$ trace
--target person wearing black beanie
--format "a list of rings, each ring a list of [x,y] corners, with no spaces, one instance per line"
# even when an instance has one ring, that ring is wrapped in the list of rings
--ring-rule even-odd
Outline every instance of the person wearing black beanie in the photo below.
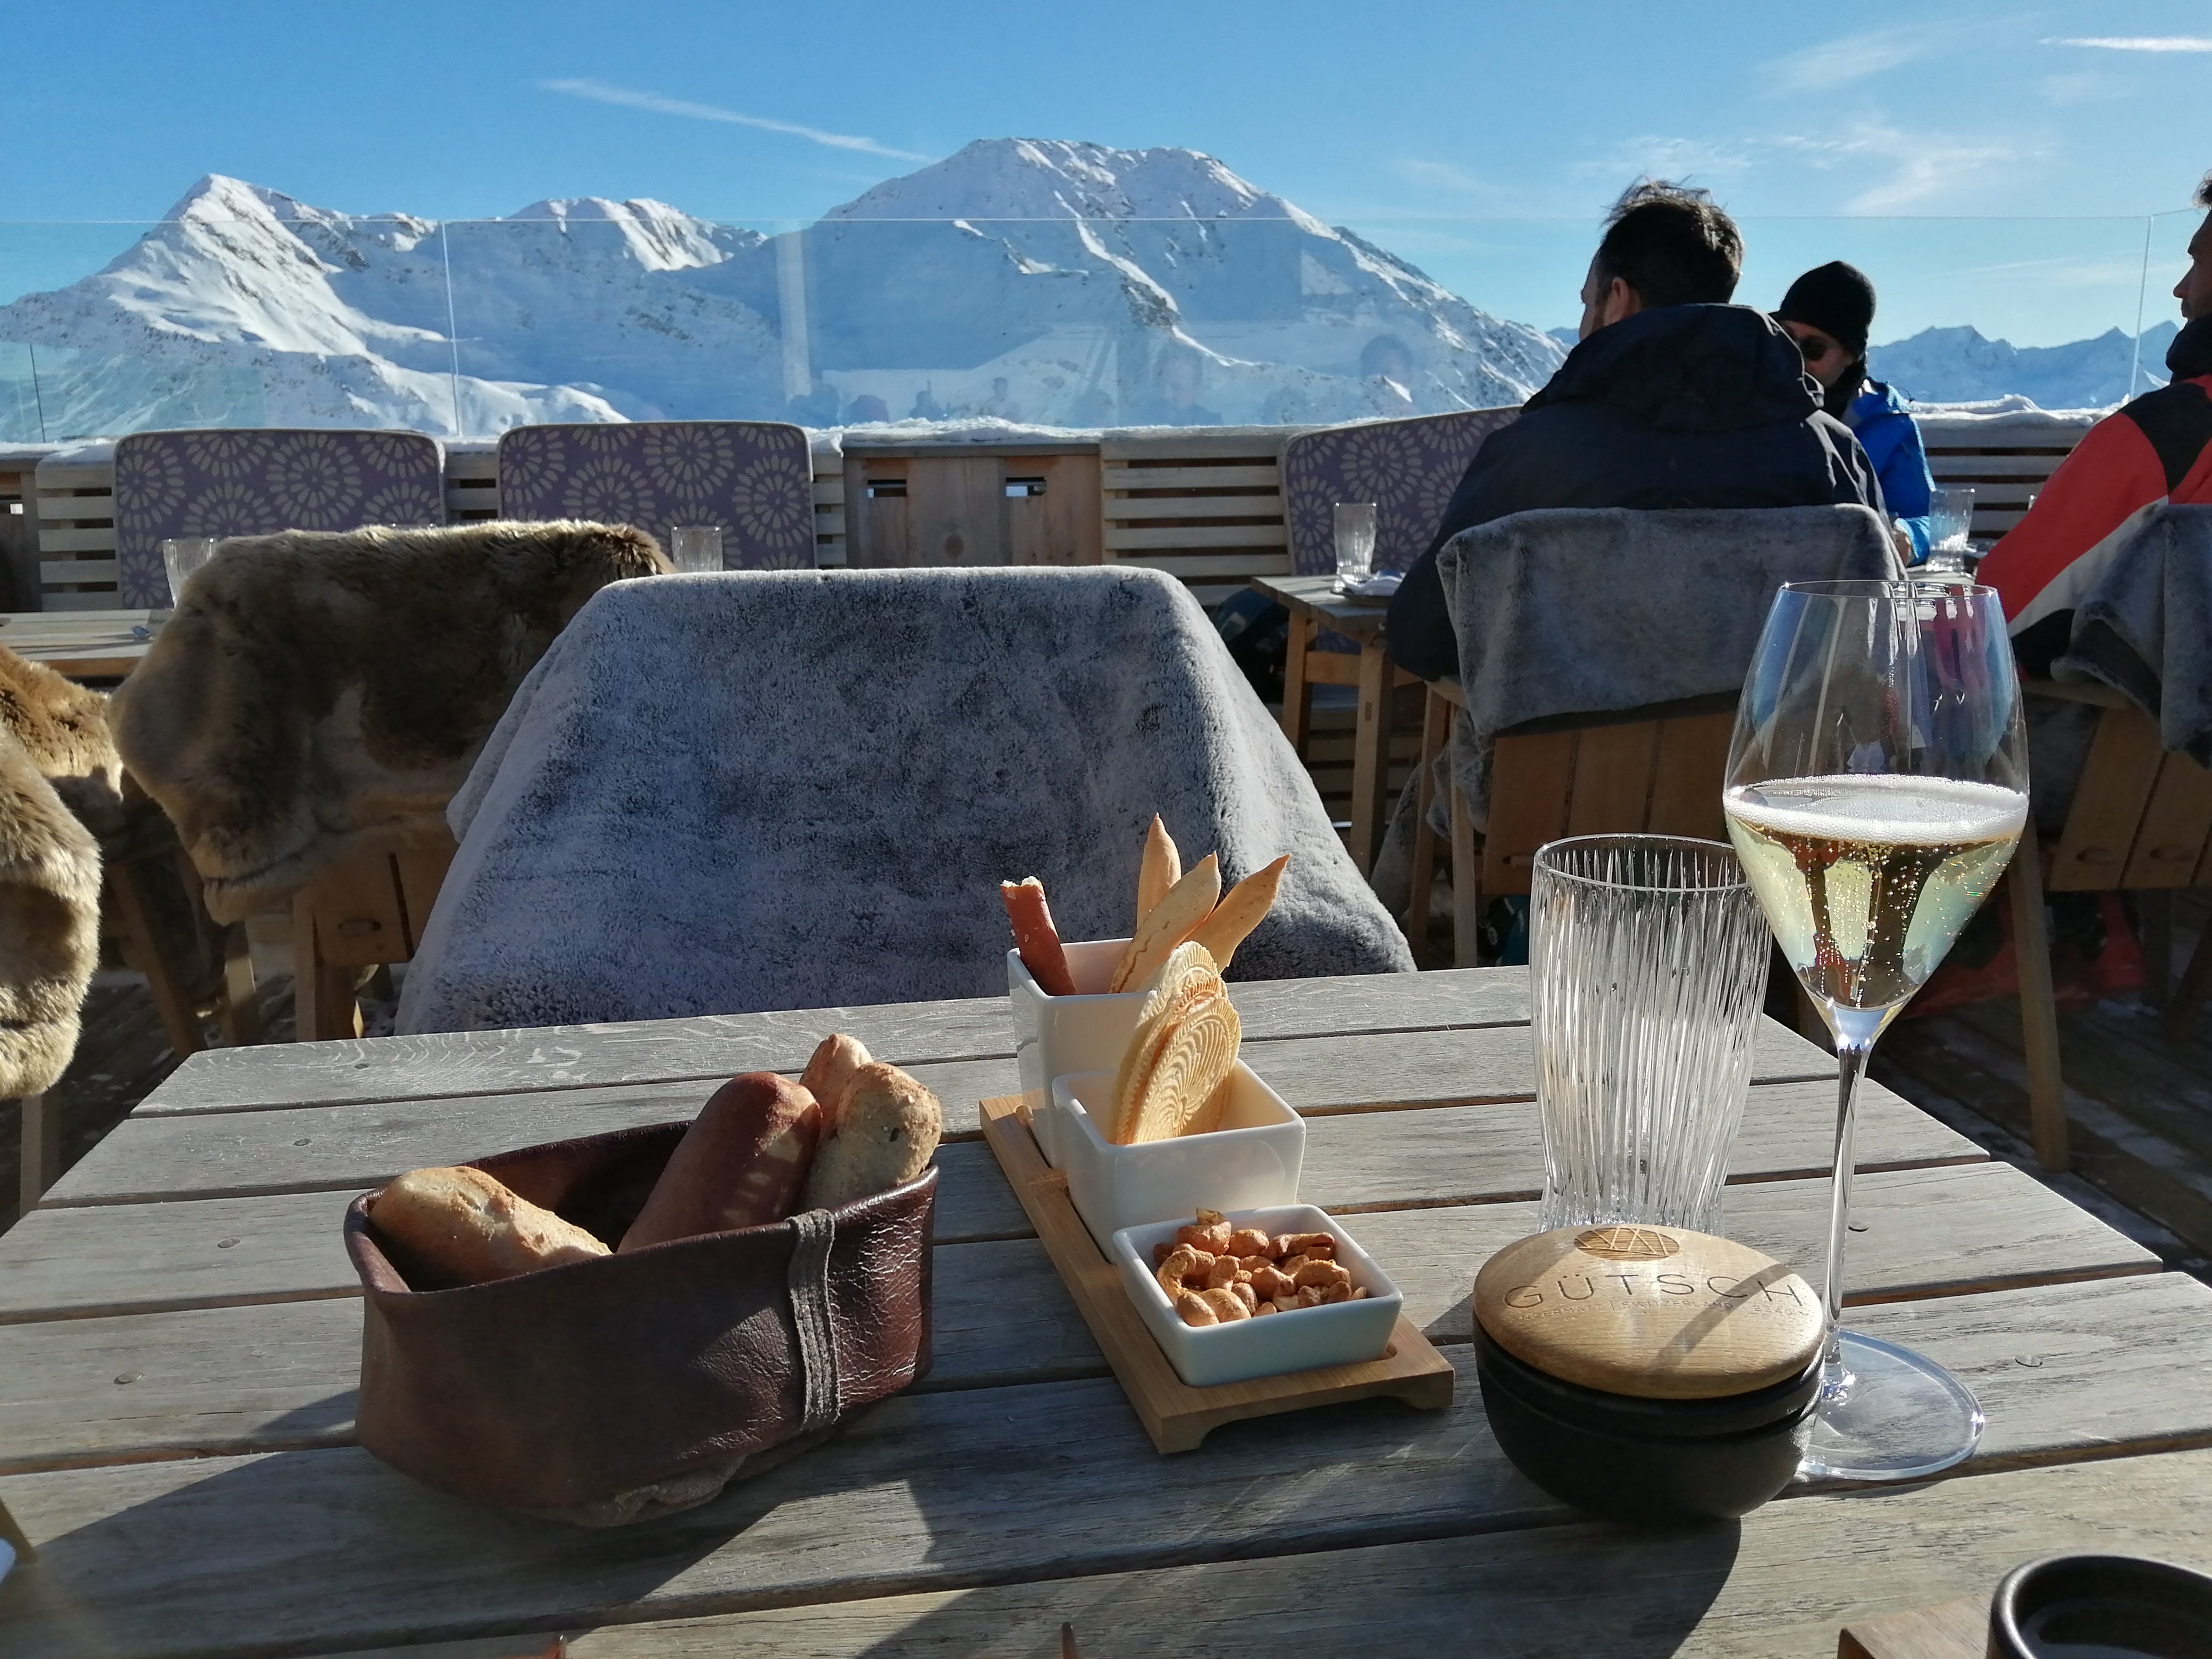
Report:
[[[1863,271],[1844,261],[1833,261],[1806,272],[1791,284],[1773,316],[1796,342],[1804,356],[1807,374],[1818,384],[1825,409],[1855,431],[1877,472],[1885,504],[1911,542],[1911,562],[1924,561],[1929,550],[1929,517],[1933,483],[1921,436],[1906,399],[1886,384],[1869,378],[1866,353],[1876,304],[1874,285]]]

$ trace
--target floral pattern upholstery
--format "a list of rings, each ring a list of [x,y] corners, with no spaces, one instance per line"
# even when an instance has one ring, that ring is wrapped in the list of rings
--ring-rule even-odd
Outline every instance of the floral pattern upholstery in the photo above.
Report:
[[[174,537],[259,535],[288,530],[349,531],[371,525],[422,526],[444,524],[443,449],[435,439],[410,432],[270,428],[148,432],[125,436],[115,446],[113,491],[119,604],[127,608],[166,608],[171,601],[159,543]]]
[[[520,520],[584,519],[635,525],[667,544],[676,525],[720,525],[726,569],[812,568],[816,562],[811,453],[805,432],[790,424],[738,422],[672,422],[524,426],[510,428],[498,443],[497,470],[502,516]]]
[[[1333,428],[1294,437],[1284,447],[1280,472],[1291,559],[1297,574],[1332,574],[1335,569],[1333,507],[1337,503],[1373,501],[1377,507],[1376,570],[1407,569],[1428,546],[1465,469],[1486,437],[1518,417],[1518,408],[1503,408]]]

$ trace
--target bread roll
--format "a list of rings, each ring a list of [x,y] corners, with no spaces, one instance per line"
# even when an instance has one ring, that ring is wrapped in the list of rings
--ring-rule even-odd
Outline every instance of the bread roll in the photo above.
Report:
[[[757,1073],[738,1076],[715,1091],[679,1143],[619,1247],[624,1252],[670,1240],[781,1221],[791,1213],[807,1178],[823,1116],[812,1092],[771,1073]]]
[[[813,1054],[799,1082],[816,1099],[823,1113],[822,1133],[824,1138],[834,1133],[840,1103],[854,1073],[872,1061],[872,1054],[857,1039],[838,1032],[823,1039]]]
[[[607,1246],[586,1231],[518,1195],[494,1177],[471,1166],[421,1169],[399,1176],[369,1198],[366,1212],[380,1240],[394,1247],[404,1261],[398,1265],[441,1283],[482,1283],[609,1254]]]
[[[823,1141],[806,1184],[801,1207],[832,1209],[890,1188],[917,1177],[930,1161],[942,1133],[942,1109],[934,1095],[909,1075],[888,1063],[872,1062],[857,1070],[842,1103],[836,1134]]]

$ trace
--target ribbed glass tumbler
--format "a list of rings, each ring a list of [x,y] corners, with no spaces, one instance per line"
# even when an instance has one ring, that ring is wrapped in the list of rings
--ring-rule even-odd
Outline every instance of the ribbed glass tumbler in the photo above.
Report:
[[[1770,933],[1733,849],[1722,843],[1653,835],[1582,836],[1545,845],[1534,860],[1530,915],[1533,1022],[1547,1168],[1540,1228],[1619,1223],[1674,1225],[1708,1233],[1719,1231],[1721,1191],[1743,1109],[1768,963]]]

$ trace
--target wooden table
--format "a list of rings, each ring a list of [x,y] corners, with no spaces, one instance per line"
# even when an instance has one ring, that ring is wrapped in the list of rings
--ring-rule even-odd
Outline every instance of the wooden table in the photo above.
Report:
[[[1285,605],[1291,617],[1281,724],[1292,745],[1303,757],[1310,726],[1310,687],[1321,684],[1356,684],[1359,694],[1354,737],[1349,853],[1363,874],[1370,872],[1388,821],[1387,787],[1392,719],[1391,694],[1397,685],[1414,683],[1416,678],[1394,667],[1387,653],[1384,633],[1389,600],[1352,599],[1334,592],[1333,576],[1270,576],[1252,578],[1251,586]],[[1358,644],[1358,655],[1315,650],[1313,642],[1323,629],[1344,635]]]
[[[169,612],[143,610],[0,612],[0,642],[23,658],[46,664],[70,678],[118,678],[128,675],[144,654]]]
[[[1448,1411],[1373,1402],[1225,1427],[1178,1456],[1152,1452],[978,1138],[974,1102],[1017,1089],[1003,1000],[208,1052],[192,1057],[0,1243],[0,1495],[44,1554],[0,1589],[0,1651],[12,1659],[73,1656],[358,1654],[408,1646],[415,1659],[500,1659],[565,1631],[576,1656],[1050,1653],[1072,1620],[1086,1656],[1192,1655],[1832,1655],[1842,1620],[1982,1593],[2024,1558],[2088,1543],[2212,1565],[2212,1292],[1885,1091],[1868,1089],[1851,1275],[1861,1328],[1923,1346],[1972,1383],[1990,1419],[1978,1455],[1952,1477],[1913,1490],[1793,1494],[1737,1524],[1649,1535],[1582,1522],[1516,1476],[1488,1435],[1470,1364],[1468,1287],[1486,1253],[1531,1228],[1540,1164],[1523,970],[1494,969],[1237,987],[1250,1062],[1310,1118],[1304,1195],[1346,1217],[1461,1374]],[[815,1450],[699,1510],[633,1529],[596,1534],[476,1507],[412,1484],[350,1443],[359,1304],[338,1231],[349,1195],[403,1168],[692,1113],[717,1079],[756,1066],[794,1071],[833,1027],[913,1067],[946,1100],[931,1376]],[[1728,1210],[1736,1236],[1815,1269],[1825,1216],[1832,1062],[1791,1032],[1764,1026]]]

